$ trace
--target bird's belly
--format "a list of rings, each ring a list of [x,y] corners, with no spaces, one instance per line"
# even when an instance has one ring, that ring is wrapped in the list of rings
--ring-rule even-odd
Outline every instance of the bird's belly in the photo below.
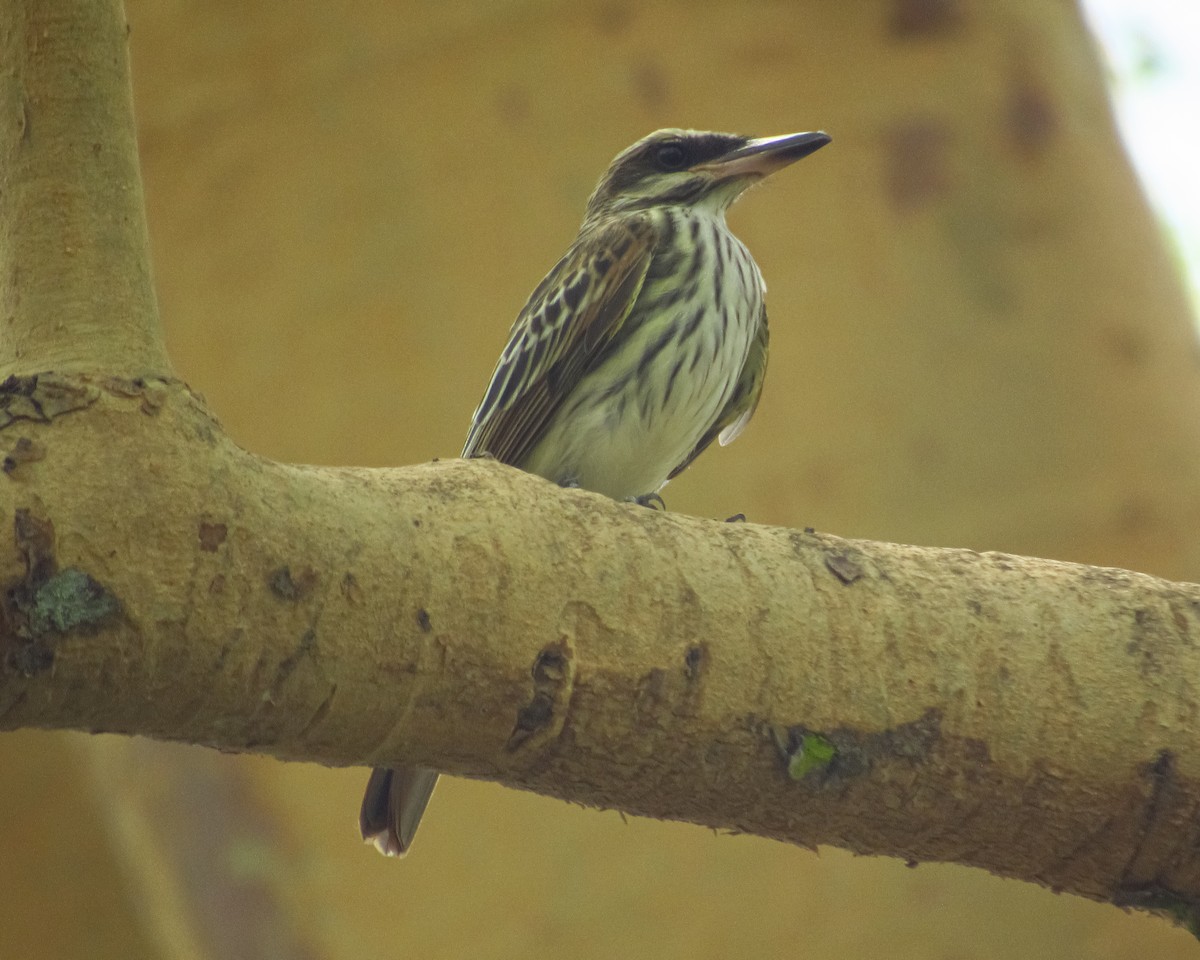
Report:
[[[735,324],[734,331],[715,328],[719,321],[713,317],[714,329],[701,331],[681,343],[669,343],[639,370],[638,360],[654,344],[653,332],[638,336],[579,382],[522,468],[560,483],[579,486],[620,500],[658,491],[717,419],[733,392],[750,346],[749,324]]]
[[[680,431],[670,432],[670,425],[662,415],[649,422],[632,413],[627,404],[624,413],[618,417],[608,416],[603,409],[593,408],[561,420],[531,456],[531,471],[561,483],[574,485],[618,499],[632,498],[659,490],[675,466],[682,462],[698,440],[703,430],[691,429],[686,435],[689,442],[679,442]],[[679,425],[686,429],[692,423],[684,421]]]

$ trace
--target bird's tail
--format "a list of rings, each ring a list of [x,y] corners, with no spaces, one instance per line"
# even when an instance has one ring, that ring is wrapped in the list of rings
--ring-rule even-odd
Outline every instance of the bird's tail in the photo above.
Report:
[[[360,814],[360,828],[364,841],[373,843],[380,852],[388,856],[404,856],[410,847],[422,816],[439,778],[438,771],[425,768],[414,767],[397,769],[373,768],[365,793]]]

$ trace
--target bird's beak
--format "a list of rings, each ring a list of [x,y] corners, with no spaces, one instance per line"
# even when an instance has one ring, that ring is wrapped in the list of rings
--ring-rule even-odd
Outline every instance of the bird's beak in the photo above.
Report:
[[[716,159],[696,165],[692,170],[711,173],[716,179],[737,178],[752,176],[765,177],[810,154],[831,142],[831,137],[823,131],[814,131],[766,138],[752,139],[742,146]]]

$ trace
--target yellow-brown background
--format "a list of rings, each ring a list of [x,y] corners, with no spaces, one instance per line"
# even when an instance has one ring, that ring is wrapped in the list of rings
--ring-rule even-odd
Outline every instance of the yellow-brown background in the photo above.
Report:
[[[285,461],[387,465],[455,455],[513,315],[572,236],[591,183],[614,152],[657,126],[691,126],[769,134],[823,126],[835,143],[748,197],[730,217],[768,277],[773,331],[771,372],[756,421],[732,449],[710,453],[666,491],[671,509],[885,539],[995,549],[1131,567],[1181,579],[1200,578],[1197,349],[1179,284],[1114,136],[1096,56],[1071,3],[866,0],[852,3],[482,2],[448,4],[129,0],[135,94],[160,304],[174,363],[245,447]],[[30,734],[3,739],[1,957],[217,956],[374,957],[1180,957],[1200,955],[1194,941],[1164,923],[957,868],[867,860],[588,811],[485,784],[446,781],[406,863],[386,862],[355,842],[354,817],[364,775],[128,742]]]

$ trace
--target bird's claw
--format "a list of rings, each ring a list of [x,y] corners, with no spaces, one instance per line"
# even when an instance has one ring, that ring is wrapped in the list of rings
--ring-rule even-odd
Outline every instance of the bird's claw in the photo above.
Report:
[[[627,498],[627,502],[635,503],[641,506],[656,510],[666,511],[665,503],[659,494],[655,492]]]
[[[747,522],[746,514],[740,512],[726,518],[724,522],[729,523],[743,523]]]

